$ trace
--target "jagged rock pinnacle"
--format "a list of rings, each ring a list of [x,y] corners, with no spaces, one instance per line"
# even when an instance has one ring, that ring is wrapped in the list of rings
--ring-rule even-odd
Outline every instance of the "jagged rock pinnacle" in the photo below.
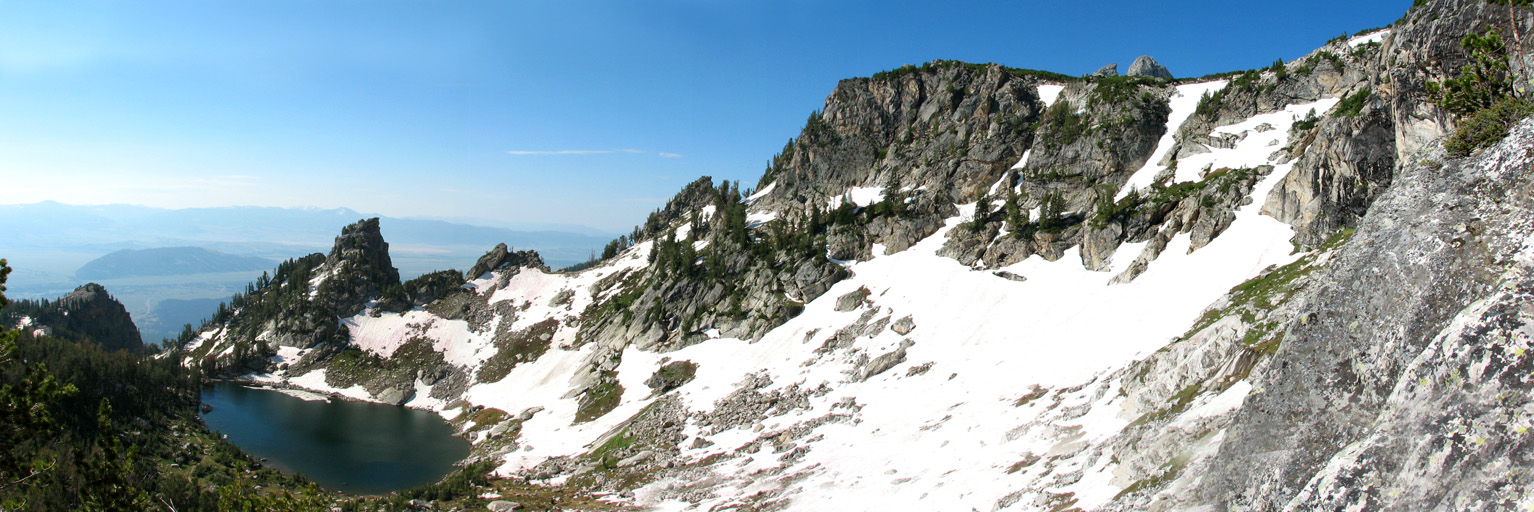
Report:
[[[1126,73],[1127,76],[1143,76],[1169,79],[1174,77],[1166,67],[1159,64],[1151,56],[1141,56],[1135,60]]]

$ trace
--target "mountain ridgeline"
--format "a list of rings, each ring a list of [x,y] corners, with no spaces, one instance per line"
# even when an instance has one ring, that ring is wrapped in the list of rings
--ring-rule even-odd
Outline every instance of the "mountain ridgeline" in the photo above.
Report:
[[[536,253],[497,246],[464,275],[449,270],[401,283],[374,219],[346,227],[331,251],[285,262],[180,340],[171,357],[219,375],[440,411],[474,444],[473,461],[493,463],[499,476],[610,496],[629,505],[695,509],[1281,510],[1285,509],[1492,510],[1534,505],[1527,449],[1533,426],[1530,283],[1534,281],[1534,123],[1527,122],[1530,8],[1475,0],[1418,1],[1395,25],[1341,37],[1294,61],[1212,77],[1173,79],[1137,62],[1136,76],[1072,76],[942,60],[841,82],[750,189],[705,177],[689,185],[589,267],[553,272]]]
[[[272,261],[260,258],[238,256],[196,247],[170,247],[138,250],[129,249],[117,251],[87,263],[76,272],[76,276],[82,279],[109,279],[144,276],[162,276],[263,270],[271,268]]]

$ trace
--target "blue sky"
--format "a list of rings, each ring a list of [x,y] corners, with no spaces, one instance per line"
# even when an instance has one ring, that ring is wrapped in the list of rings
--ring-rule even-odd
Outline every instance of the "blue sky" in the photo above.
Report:
[[[51,200],[75,204],[121,203],[174,208],[236,205],[342,207],[387,215],[463,219],[486,225],[575,224],[621,233],[698,175],[754,183],[770,158],[842,79],[942,58],[1084,74],[1112,61],[1126,66],[1138,55],[1151,54],[1180,77],[1251,68],[1301,56],[1340,33],[1389,24],[1405,12],[1409,0],[1246,2],[1215,1],[1059,2],[1027,1],[569,1],[277,0],[230,2],[0,0],[0,204]]]

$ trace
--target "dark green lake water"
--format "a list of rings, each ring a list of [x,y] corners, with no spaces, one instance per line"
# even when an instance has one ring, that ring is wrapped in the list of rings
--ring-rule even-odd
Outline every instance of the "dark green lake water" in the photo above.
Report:
[[[454,469],[453,465],[468,455],[470,446],[461,438],[453,436],[453,429],[436,413],[380,404],[344,401],[307,401],[271,390],[248,388],[234,383],[216,383],[203,389],[202,399],[214,409],[202,416],[209,427],[228,436],[228,440],[252,455],[268,459],[266,464],[288,473],[302,473],[321,487],[353,495],[380,494],[437,481]]]

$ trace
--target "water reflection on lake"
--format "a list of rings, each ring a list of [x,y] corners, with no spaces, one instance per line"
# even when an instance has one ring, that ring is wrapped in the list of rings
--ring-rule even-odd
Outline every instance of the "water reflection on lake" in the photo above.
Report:
[[[454,469],[453,465],[469,454],[468,442],[453,435],[453,429],[436,413],[380,404],[359,402],[305,400],[272,390],[255,389],[232,383],[216,383],[203,389],[203,400],[214,408],[203,416],[209,428],[227,435],[230,441],[252,455],[268,459],[267,464],[285,472],[303,474],[324,488],[351,494],[379,494],[438,481]]]

